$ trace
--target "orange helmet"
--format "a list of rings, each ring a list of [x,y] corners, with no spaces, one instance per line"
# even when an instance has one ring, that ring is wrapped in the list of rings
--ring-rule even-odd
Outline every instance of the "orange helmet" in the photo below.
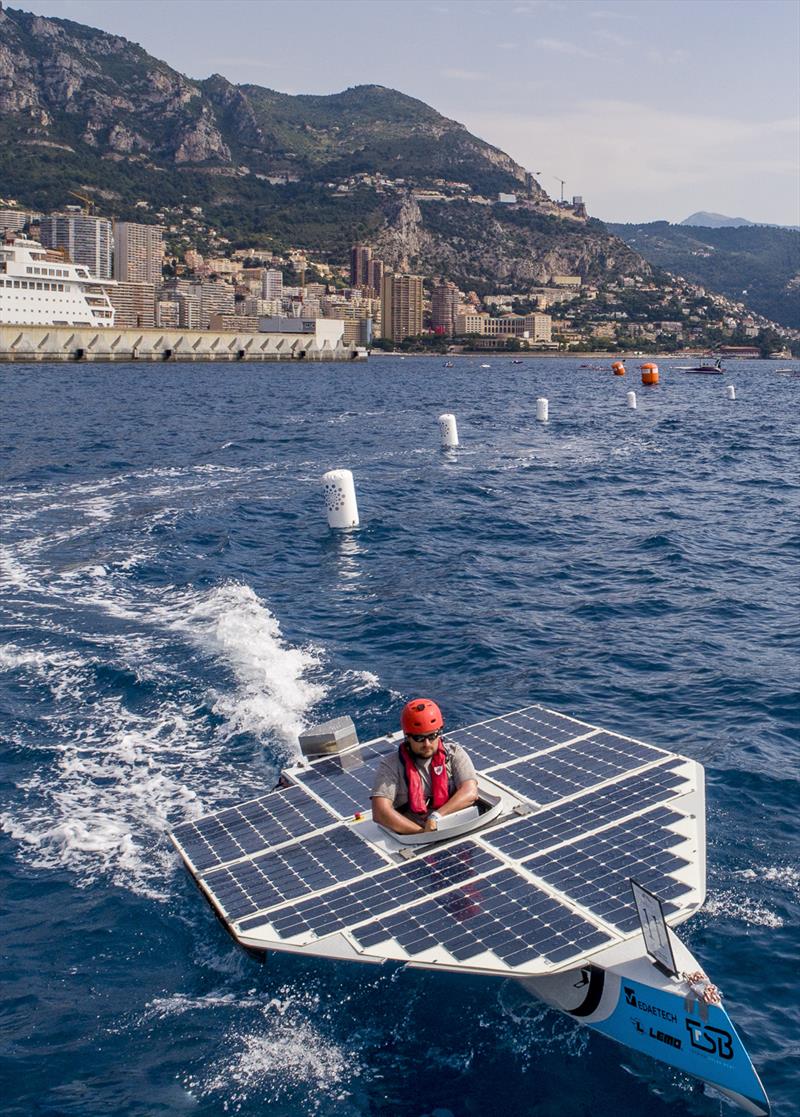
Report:
[[[444,721],[438,705],[430,699],[416,698],[406,704],[401,714],[401,727],[404,733],[419,735],[430,733],[443,727]]]

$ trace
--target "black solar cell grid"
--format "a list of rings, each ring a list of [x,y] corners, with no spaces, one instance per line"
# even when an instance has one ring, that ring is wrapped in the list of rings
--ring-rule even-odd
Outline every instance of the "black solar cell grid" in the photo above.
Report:
[[[199,872],[269,848],[336,822],[336,817],[314,800],[301,787],[274,791],[260,798],[177,827],[172,833]]]
[[[331,890],[325,894],[304,900],[271,914],[265,914],[244,922],[239,926],[242,931],[269,921],[282,939],[312,931],[319,937],[351,926],[398,907],[403,907],[450,886],[501,867],[501,862],[481,848],[471,843],[460,844]]]
[[[310,769],[293,775],[297,782],[315,793],[341,817],[348,817],[356,813],[370,809],[370,796],[376,771],[382,757],[396,745],[387,746],[385,742],[380,742],[375,746],[364,746],[352,752],[333,757],[327,757],[314,763]]]
[[[347,826],[340,827],[279,850],[273,851],[229,867],[213,870],[202,879],[205,885],[217,900],[231,922],[265,909],[336,883],[347,881],[384,866],[386,861]]]
[[[547,711],[538,706],[532,706],[512,714],[490,719],[483,723],[447,734],[447,738],[465,748],[468,752],[476,768],[481,770],[535,753],[592,731],[592,727],[570,718]]]
[[[680,906],[672,902],[691,891],[689,887],[672,876],[690,863],[672,851],[682,840],[669,828],[685,816],[661,806],[646,814],[546,854],[540,854],[524,859],[525,868],[575,902],[624,932],[633,931],[639,923],[629,886],[631,876],[667,902],[665,909],[668,913]]]
[[[516,762],[492,772],[490,777],[539,806],[550,803],[617,776],[623,772],[638,768],[668,754],[611,734],[601,733],[593,737],[557,749],[545,755]]]
[[[658,803],[678,791],[686,782],[678,773],[683,762],[674,760],[631,776],[601,789],[592,788],[572,800],[542,810],[530,816],[519,818],[498,829],[486,832],[483,836],[486,843],[510,857],[520,859],[560,843],[573,840],[582,834],[608,824]]]
[[[510,869],[506,869],[432,898],[416,907],[377,919],[352,933],[356,941],[367,950],[394,938],[411,957],[437,946],[443,946],[458,961],[468,961],[489,950],[512,968],[542,958],[557,963],[612,941],[610,936]]]

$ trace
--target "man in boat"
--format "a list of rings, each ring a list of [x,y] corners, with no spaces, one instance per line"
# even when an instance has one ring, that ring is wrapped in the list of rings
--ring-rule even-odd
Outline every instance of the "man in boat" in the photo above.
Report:
[[[478,797],[477,780],[473,765],[465,750],[456,744],[445,743],[442,734],[444,722],[438,705],[430,699],[418,698],[407,703],[402,712],[401,725],[405,738],[397,752],[383,758],[377,771],[371,795],[373,820],[398,834],[410,834],[437,830],[440,819],[475,803]]]

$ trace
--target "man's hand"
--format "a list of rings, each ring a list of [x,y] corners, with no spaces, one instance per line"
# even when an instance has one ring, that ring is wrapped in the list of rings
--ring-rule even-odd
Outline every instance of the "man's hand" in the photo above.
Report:
[[[424,824],[423,831],[428,832],[438,831],[438,820],[435,818],[429,816]]]

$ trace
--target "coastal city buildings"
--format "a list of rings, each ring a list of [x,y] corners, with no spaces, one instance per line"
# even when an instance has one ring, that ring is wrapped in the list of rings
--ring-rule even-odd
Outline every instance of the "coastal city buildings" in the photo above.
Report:
[[[58,276],[35,272],[11,281],[0,311],[0,324],[17,324],[29,314],[34,324],[80,324],[88,304],[92,320],[131,329],[223,330],[240,334],[260,332],[263,321],[285,321],[296,331],[300,322],[336,323],[345,344],[426,351],[597,349],[613,352],[626,348],[672,350],[687,346],[742,345],[771,333],[770,344],[781,340],[773,325],[738,303],[674,276],[664,281],[646,272],[588,279],[564,265],[557,274],[537,274],[536,285],[518,279],[496,291],[462,291],[448,276],[425,277],[384,265],[370,244],[352,244],[348,261],[314,259],[303,249],[234,248],[203,219],[201,207],[165,207],[154,214],[160,223],[111,220],[90,214],[91,202],[43,215],[0,197],[0,242],[10,245],[21,235],[46,248],[47,265],[82,268],[86,302],[75,308]],[[0,286],[8,288],[9,280],[0,276]]]
[[[61,251],[70,262],[87,268],[92,276],[103,279],[111,279],[112,273],[113,238],[112,224],[109,219],[82,214],[78,207],[66,207],[65,212],[42,217],[40,225],[41,243],[47,248]]]

